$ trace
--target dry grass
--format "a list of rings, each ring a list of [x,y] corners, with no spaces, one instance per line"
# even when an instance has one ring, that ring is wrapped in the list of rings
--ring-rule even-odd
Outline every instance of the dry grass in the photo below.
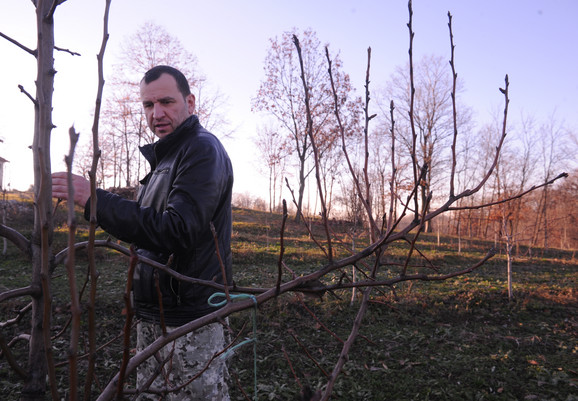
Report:
[[[514,268],[514,301],[507,300],[505,262],[499,255],[487,265],[471,274],[439,283],[403,283],[397,286],[373,291],[371,303],[361,331],[334,391],[334,400],[578,400],[578,324],[577,263],[565,254],[551,252],[540,258],[518,260]],[[326,382],[354,319],[358,304],[350,305],[351,291],[340,291],[321,300],[289,294],[260,307],[258,313],[257,382],[260,400],[297,400],[304,385],[319,389]],[[280,216],[238,209],[234,211],[234,276],[238,285],[268,286],[275,282]],[[99,344],[112,340],[120,333],[124,320],[122,298],[127,262],[125,257],[100,249],[97,254],[100,274],[98,300]],[[286,263],[298,274],[315,270],[323,263],[322,254],[312,244],[303,228],[289,222],[286,234]],[[457,254],[451,238],[444,238],[440,246],[425,236],[421,246],[442,270],[463,266],[485,253],[485,244],[474,240],[461,254]],[[231,392],[233,400],[244,400],[243,392],[251,395],[253,390],[253,351],[243,346],[229,362],[235,383]],[[5,289],[28,284],[28,263],[11,246],[0,262],[0,285]],[[67,279],[59,269],[54,279],[55,333],[64,327],[68,318]],[[118,340],[98,354],[98,382],[103,385],[119,366],[121,345]],[[0,388],[7,399],[17,399],[20,383],[7,367],[4,359],[0,359]],[[244,329],[241,339],[251,334],[250,310],[231,317],[231,327],[236,330]],[[27,300],[2,303],[0,310],[2,320],[11,317]],[[56,358],[65,362],[67,334],[54,341]],[[392,249],[389,256],[393,262],[403,256],[404,246]],[[17,330],[2,330],[6,339],[27,328],[25,319]],[[85,257],[78,254],[79,280],[84,280]],[[55,249],[65,244],[64,230],[58,230],[55,239]],[[66,370],[64,366],[57,373],[66,387]],[[25,361],[26,351],[22,346],[17,354]],[[22,226],[26,226],[27,217],[21,215]]]

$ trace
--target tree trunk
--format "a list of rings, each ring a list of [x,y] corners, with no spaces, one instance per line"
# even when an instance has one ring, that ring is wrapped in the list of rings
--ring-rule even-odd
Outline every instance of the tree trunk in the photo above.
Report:
[[[50,356],[50,329],[51,325],[49,309],[51,299],[49,265],[51,261],[52,227],[52,203],[50,149],[50,137],[53,126],[51,117],[53,88],[55,71],[53,55],[54,43],[54,28],[50,1],[37,0],[37,30],[38,28],[35,121],[33,145],[34,163],[34,191],[35,203],[34,228],[32,236],[32,285],[43,288],[41,296],[32,298],[32,316],[28,365],[28,374],[22,390],[21,401],[45,400],[46,381]]]

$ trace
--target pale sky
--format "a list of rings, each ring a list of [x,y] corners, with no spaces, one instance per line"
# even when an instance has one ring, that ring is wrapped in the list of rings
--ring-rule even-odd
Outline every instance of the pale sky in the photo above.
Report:
[[[358,95],[363,95],[368,46],[372,48],[372,83],[374,90],[382,87],[396,67],[408,61],[407,0],[254,0],[239,1],[157,0],[112,0],[109,24],[110,37],[105,58],[105,76],[116,59],[120,43],[148,20],[161,25],[198,59],[198,65],[212,86],[217,88],[229,98],[227,113],[233,126],[238,127],[234,139],[224,140],[233,162],[236,177],[235,192],[247,192],[266,187],[266,178],[259,175],[253,161],[258,157],[251,142],[259,123],[249,107],[263,77],[263,63],[269,47],[269,39],[296,28],[314,30],[322,44],[328,43],[331,53],[339,52],[345,72],[349,73]],[[510,113],[512,125],[523,114],[536,116],[537,121],[545,121],[553,115],[572,129],[578,129],[578,0],[414,0],[413,5],[414,53],[417,60],[422,55],[435,54],[449,59],[448,10],[452,13],[457,73],[466,86],[463,101],[475,110],[478,124],[490,121],[497,110],[501,110],[503,98],[498,89],[504,85],[504,77],[508,73],[510,81]],[[73,123],[84,141],[90,140],[97,79],[96,55],[100,49],[104,0],[69,0],[58,7],[55,18],[57,46],[81,53],[83,57],[73,57],[65,53],[55,53],[57,71],[54,99],[52,157],[53,171],[65,169],[61,160],[68,149],[68,129]],[[31,142],[33,135],[33,108],[30,100],[18,90],[19,83],[34,94],[35,59],[0,37],[0,139],[0,156],[9,160],[3,183],[13,189],[26,190],[33,181]],[[0,31],[31,48],[35,47],[35,11],[31,1],[1,0]]]

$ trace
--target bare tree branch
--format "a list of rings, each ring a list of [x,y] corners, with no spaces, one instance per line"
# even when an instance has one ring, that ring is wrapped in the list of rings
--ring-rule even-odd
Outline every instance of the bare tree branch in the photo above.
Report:
[[[63,52],[68,53],[73,56],[81,56],[81,54],[73,51],[55,46],[55,50]]]
[[[452,76],[453,86],[451,94],[453,114],[453,129],[454,127],[453,141],[451,147],[452,157],[450,183],[450,191],[449,196],[451,199],[454,195],[455,178],[456,162],[457,164],[456,155],[456,144],[458,135],[457,120],[456,94],[457,88],[457,74],[455,70],[455,63],[454,56],[455,46],[453,41],[452,22],[452,15],[448,11],[448,23],[450,40],[451,52],[450,64],[452,71]]]
[[[22,93],[23,93],[32,101],[35,106],[38,106],[38,101],[31,95],[26,91],[22,85],[18,85],[18,87]]]
[[[413,55],[413,44],[414,34],[412,25],[413,19],[413,14],[412,1],[408,0],[409,21],[407,25],[409,32],[409,48],[408,52],[409,58],[410,96],[409,117],[412,136],[411,145],[411,155],[414,180],[414,185],[417,189],[420,183],[418,179],[418,164],[416,155],[417,135],[415,126],[414,111],[415,93],[414,78]],[[414,217],[417,221],[419,212],[418,203],[417,190],[414,199]]]
[[[27,373],[23,367],[19,364],[17,359],[15,355],[14,355],[6,342],[2,332],[0,332],[0,352],[1,350],[0,356],[4,357],[10,366],[18,376],[22,379],[26,378]]]
[[[30,258],[32,255],[31,245],[29,240],[17,231],[7,226],[0,224],[0,237],[6,238],[12,242],[21,251],[28,257]]]
[[[100,50],[97,56],[98,76],[98,84],[95,103],[95,110],[92,128],[93,150],[93,158],[91,168],[89,175],[91,188],[89,242],[88,252],[90,283],[90,305],[88,321],[89,331],[88,345],[90,354],[87,372],[87,379],[85,383],[84,398],[89,399],[95,370],[96,352],[96,319],[95,312],[98,274],[96,270],[96,264],[93,244],[96,237],[96,228],[97,224],[96,213],[97,208],[96,185],[96,175],[100,153],[98,137],[100,115],[104,85],[104,67],[103,63],[106,48],[109,37],[108,29],[108,25],[111,0],[106,0],[103,21],[103,28],[101,45]]]
[[[26,296],[36,297],[42,294],[41,293],[40,289],[34,286],[29,286],[16,289],[7,290],[0,293],[0,302],[3,302],[7,300],[21,297]],[[0,324],[0,328],[3,326]]]
[[[543,183],[538,185],[535,185],[528,189],[515,195],[494,202],[486,203],[479,205],[466,206],[456,207],[448,207],[448,210],[468,210],[479,209],[493,206],[509,202],[521,198],[530,193],[538,189],[552,184],[556,181],[563,178],[567,178],[569,176],[568,173],[563,172],[554,178]]]
[[[9,41],[28,53],[35,57],[37,57],[38,53],[37,50],[33,50],[23,45],[19,42],[12,38],[0,32],[0,37],[2,37]]]

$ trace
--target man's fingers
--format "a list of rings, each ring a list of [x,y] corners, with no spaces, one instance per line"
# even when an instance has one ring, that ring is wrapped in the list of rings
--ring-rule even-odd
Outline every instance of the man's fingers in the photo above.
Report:
[[[67,199],[68,192],[67,177],[67,172],[56,172],[52,174],[52,189],[53,197]]]

